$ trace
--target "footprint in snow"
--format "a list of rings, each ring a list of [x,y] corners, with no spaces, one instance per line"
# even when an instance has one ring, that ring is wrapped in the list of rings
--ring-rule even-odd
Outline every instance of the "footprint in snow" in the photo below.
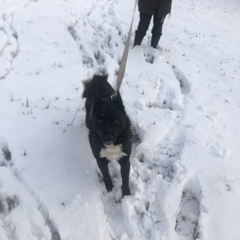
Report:
[[[200,208],[202,193],[201,187],[199,181],[196,179],[194,179],[186,185],[182,193],[182,197],[180,205],[180,210],[177,217],[176,222],[175,229],[179,236],[188,237],[188,239],[195,240],[193,239],[198,239],[200,235],[199,226],[199,218],[201,213]]]
[[[176,78],[179,82],[180,83],[180,87],[182,94],[188,94],[190,91],[190,83],[186,76],[184,74],[176,65],[170,64],[173,72]]]
[[[158,54],[157,50],[152,48],[153,47],[144,49],[144,57],[146,62],[152,64],[156,62]]]
[[[10,196],[6,196],[6,194],[0,192],[0,214],[6,215],[7,214],[17,207],[19,205],[19,201],[17,196],[16,195]]]
[[[12,161],[12,156],[11,151],[10,151],[7,143],[3,142],[0,145],[0,154],[2,154],[2,157],[0,159],[0,166],[6,166],[10,163],[11,165]]]

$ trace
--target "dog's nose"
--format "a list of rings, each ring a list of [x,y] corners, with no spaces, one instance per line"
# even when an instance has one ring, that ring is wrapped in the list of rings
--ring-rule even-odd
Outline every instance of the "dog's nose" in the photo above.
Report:
[[[113,144],[114,140],[114,139],[112,135],[108,135],[106,136],[105,136],[104,140],[104,144],[109,145]]]

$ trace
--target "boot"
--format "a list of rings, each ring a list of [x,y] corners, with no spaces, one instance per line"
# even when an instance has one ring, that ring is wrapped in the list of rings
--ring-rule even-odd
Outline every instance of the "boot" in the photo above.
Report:
[[[134,46],[139,45],[141,45],[141,43],[143,39],[144,36],[140,36],[140,35],[136,33],[135,36],[134,42]]]
[[[139,45],[141,45],[142,40],[138,38],[135,37],[134,42],[134,46]]]
[[[156,37],[152,36],[151,42],[151,46],[156,49],[158,45],[160,39],[160,35],[159,37]]]

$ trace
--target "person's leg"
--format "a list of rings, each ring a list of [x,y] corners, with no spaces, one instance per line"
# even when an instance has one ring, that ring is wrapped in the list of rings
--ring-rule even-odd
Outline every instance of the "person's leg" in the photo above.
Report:
[[[153,22],[152,34],[151,45],[153,48],[157,48],[160,38],[162,34],[162,30],[163,24],[165,17],[166,16],[159,17],[156,15],[154,15]]]
[[[152,15],[151,15],[140,13],[140,20],[138,26],[138,28],[135,33],[134,46],[139,45],[141,45],[141,43],[144,37],[145,36],[149,26],[151,19]]]

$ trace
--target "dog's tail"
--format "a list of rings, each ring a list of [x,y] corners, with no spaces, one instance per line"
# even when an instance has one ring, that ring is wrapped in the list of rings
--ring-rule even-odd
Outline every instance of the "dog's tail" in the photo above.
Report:
[[[114,91],[110,85],[107,81],[108,75],[104,75],[102,76],[98,75],[94,75],[92,79],[84,81],[83,82],[84,86],[84,90],[82,96],[82,98],[87,98],[92,96],[101,95],[103,96],[104,95],[112,94]]]

